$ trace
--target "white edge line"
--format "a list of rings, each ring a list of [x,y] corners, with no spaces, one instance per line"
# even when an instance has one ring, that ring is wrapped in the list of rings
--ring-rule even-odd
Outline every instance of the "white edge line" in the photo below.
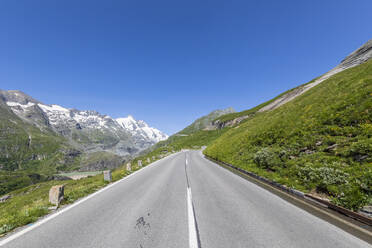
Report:
[[[141,171],[142,171],[147,168],[151,167],[159,162],[164,159],[169,158],[177,154],[178,152],[162,159],[156,161],[148,165],[117,181],[113,183],[108,185],[101,189],[83,198],[68,206],[57,212],[50,215],[45,218],[33,223],[28,227],[15,233],[8,237],[0,241],[0,246],[2,246],[30,231],[56,217],[61,214],[82,203],[102,192],[110,188],[127,179]]]
[[[191,188],[187,187],[187,196],[188,214],[188,220],[189,238],[189,247],[192,248],[198,248],[198,242],[196,229],[195,216],[193,207],[192,202]]]

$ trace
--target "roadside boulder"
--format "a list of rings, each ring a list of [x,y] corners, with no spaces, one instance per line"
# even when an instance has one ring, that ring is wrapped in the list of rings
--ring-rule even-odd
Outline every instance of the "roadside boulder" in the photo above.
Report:
[[[107,170],[103,172],[104,174],[104,181],[106,181],[111,182],[112,180],[112,175],[110,170]]]
[[[127,163],[126,168],[127,171],[131,171],[131,163]]]
[[[5,195],[1,197],[0,198],[0,202],[4,202],[11,198],[11,195]]]
[[[64,196],[64,185],[56,185],[51,188],[49,192],[49,202],[54,205],[59,206],[60,202],[63,200]]]

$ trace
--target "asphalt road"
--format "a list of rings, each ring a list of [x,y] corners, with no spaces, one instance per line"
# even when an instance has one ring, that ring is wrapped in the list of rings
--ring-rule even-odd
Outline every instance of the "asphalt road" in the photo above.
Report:
[[[216,248],[239,247],[302,247],[334,247],[341,248],[372,247],[363,241],[291,204],[254,184],[203,158],[200,151],[190,151],[175,154],[152,164],[88,199],[55,216],[51,216],[45,223],[35,224],[32,230],[25,229],[14,238],[3,239],[4,247],[30,248],[75,247],[143,248],[190,247]]]

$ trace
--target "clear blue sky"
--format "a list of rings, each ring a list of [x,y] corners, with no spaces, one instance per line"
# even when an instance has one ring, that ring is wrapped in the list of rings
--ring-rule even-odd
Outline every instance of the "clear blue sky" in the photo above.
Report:
[[[341,0],[283,1],[188,0],[182,1],[172,0],[90,1],[46,0],[1,0],[0,8],[0,89],[19,89],[47,104],[58,104],[66,107],[82,109],[92,109],[114,117],[121,117],[130,114],[170,134],[180,130],[198,117],[216,109],[231,106],[240,111],[250,108],[275,96],[286,90],[306,82],[330,69],[347,55],[372,37],[372,0]]]

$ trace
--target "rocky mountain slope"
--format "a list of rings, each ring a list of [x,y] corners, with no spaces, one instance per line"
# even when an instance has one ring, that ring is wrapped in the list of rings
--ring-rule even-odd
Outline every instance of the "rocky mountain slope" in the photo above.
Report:
[[[133,117],[114,119],[106,115],[101,114],[95,111],[82,111],[74,109],[68,109],[58,105],[48,105],[36,100],[20,91],[13,90],[5,91],[0,89],[0,194],[14,188],[29,184],[35,181],[46,180],[54,174],[60,171],[75,170],[99,170],[118,167],[131,156],[135,155],[156,143],[167,138],[165,134],[154,128],[149,127],[144,121],[135,121]]]
[[[137,147],[141,150],[145,149],[151,146],[160,141],[167,140],[168,136],[157,129],[149,126],[147,123],[142,120],[135,120],[130,114],[128,117],[124,118],[117,118],[116,121],[118,123],[128,132],[130,133],[135,143],[136,147]]]
[[[132,155],[158,142],[167,138],[167,136],[158,130],[150,127],[143,121],[136,121],[131,117],[114,119],[109,116],[101,114],[95,111],[82,111],[74,109],[68,109],[58,105],[46,105],[34,99],[19,91],[0,91],[0,96],[13,113],[26,122],[34,125],[41,130],[50,130],[68,139],[71,145],[89,152],[106,151],[113,153],[120,156]]]
[[[217,118],[224,115],[234,113],[236,112],[233,108],[229,107],[229,108],[218,110],[213,111],[207,115],[201,117],[196,120],[191,124],[176,134],[181,135],[185,135],[193,133],[200,130],[208,130],[213,129],[212,122]]]

